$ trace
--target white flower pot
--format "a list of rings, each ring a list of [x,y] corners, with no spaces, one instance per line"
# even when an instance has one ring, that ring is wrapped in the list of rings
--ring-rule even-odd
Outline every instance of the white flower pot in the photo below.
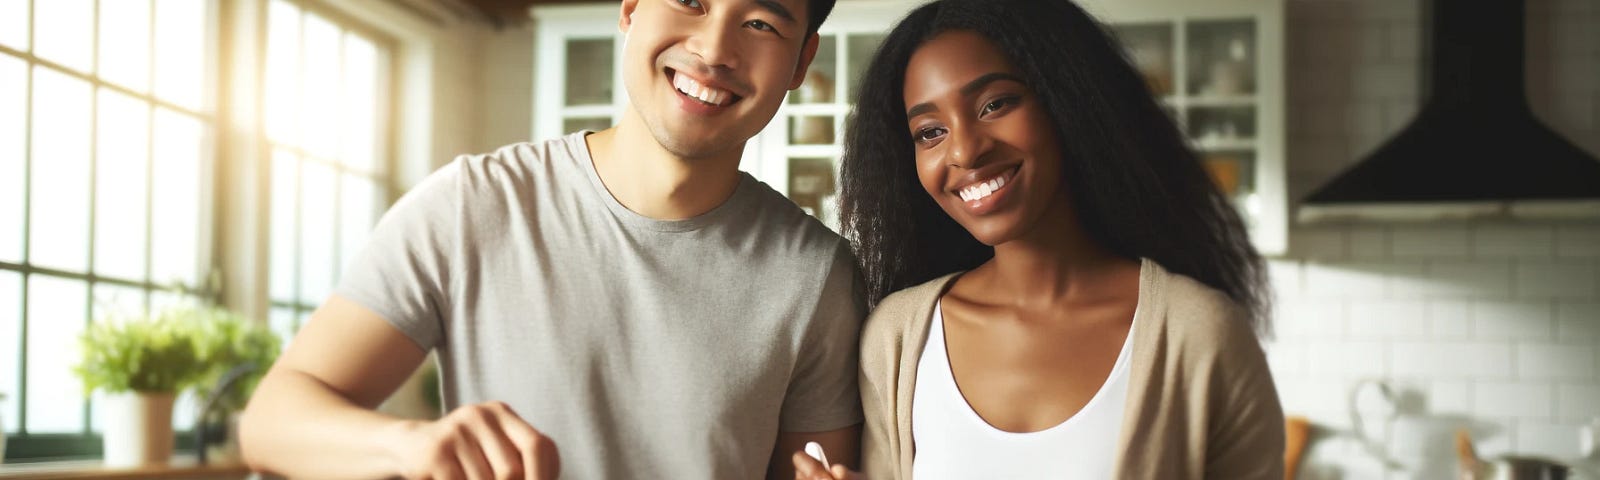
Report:
[[[175,440],[172,425],[172,414],[175,397],[172,393],[120,392],[104,395],[103,402],[105,424],[103,428],[104,466],[115,468],[167,463],[172,455]]]

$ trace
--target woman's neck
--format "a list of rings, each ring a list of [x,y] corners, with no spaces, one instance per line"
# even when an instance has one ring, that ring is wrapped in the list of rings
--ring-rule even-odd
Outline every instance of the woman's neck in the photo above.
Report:
[[[1084,230],[1067,201],[1063,198],[1051,209],[1043,213],[1034,228],[1017,239],[995,246],[995,257],[979,269],[985,269],[994,292],[1003,292],[994,299],[1026,309],[1050,309],[1060,305],[1103,297],[1116,283],[1103,281],[1109,277],[1126,271],[1130,263],[1137,265],[1137,260],[1124,258],[1103,247]]]

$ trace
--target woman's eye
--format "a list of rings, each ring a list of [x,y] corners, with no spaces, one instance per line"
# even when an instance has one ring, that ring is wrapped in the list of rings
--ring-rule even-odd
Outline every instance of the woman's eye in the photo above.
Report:
[[[936,139],[940,137],[945,133],[943,128],[926,128],[917,131],[914,135],[915,140],[920,143],[925,143]]]
[[[979,115],[985,115],[999,110],[1014,103],[1018,100],[1016,97],[1006,97],[991,101],[985,105]]]

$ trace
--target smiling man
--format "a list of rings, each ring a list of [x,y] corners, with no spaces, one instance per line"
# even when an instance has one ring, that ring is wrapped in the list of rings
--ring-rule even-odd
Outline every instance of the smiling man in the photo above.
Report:
[[[253,469],[293,476],[445,478],[710,479],[793,478],[789,455],[818,440],[832,458],[854,465],[861,416],[856,387],[857,337],[863,312],[861,291],[847,243],[773,190],[737,169],[745,143],[771,120],[787,91],[798,87],[818,46],[817,27],[832,8],[833,0],[625,0],[618,25],[625,36],[622,72],[631,103],[618,125],[606,130],[505,147],[487,155],[463,156],[437,172],[394,205],[330,299],[312,317],[259,387],[242,421],[243,453]],[[436,421],[399,420],[373,411],[431,352],[437,352],[448,415]]]

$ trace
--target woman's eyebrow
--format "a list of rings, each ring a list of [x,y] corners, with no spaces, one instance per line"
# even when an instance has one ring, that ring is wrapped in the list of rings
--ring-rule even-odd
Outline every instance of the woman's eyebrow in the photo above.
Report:
[[[981,76],[958,89],[963,96],[969,96],[991,83],[1003,80],[1009,80],[1022,84],[1026,84],[1021,78],[1013,74],[1002,72],[993,72]],[[906,114],[907,118],[913,118],[922,114],[937,111],[937,107],[929,103],[921,103],[909,108]]]

